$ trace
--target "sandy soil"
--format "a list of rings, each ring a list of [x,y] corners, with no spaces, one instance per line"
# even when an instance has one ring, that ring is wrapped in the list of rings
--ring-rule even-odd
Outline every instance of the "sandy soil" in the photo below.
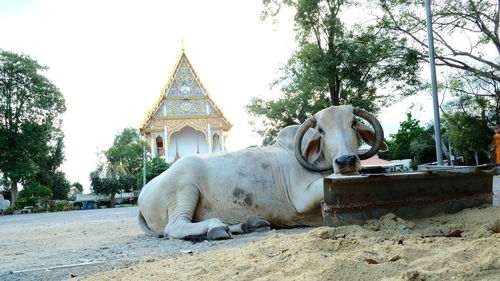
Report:
[[[158,280],[181,279],[218,279],[245,280],[252,279],[271,280],[280,279],[291,280],[314,279],[351,280],[453,280],[500,280],[498,273],[500,252],[499,234],[494,232],[500,216],[499,207],[493,208],[468,210],[458,215],[437,217],[409,222],[388,216],[383,219],[369,222],[363,226],[351,226],[333,229],[321,228],[304,228],[238,235],[234,239],[222,241],[207,241],[195,244],[187,241],[162,239],[145,236],[136,223],[137,207],[96,210],[8,216],[0,216],[0,280],[62,280],[70,278],[70,273],[90,280],[109,279],[135,280],[146,279]],[[500,177],[494,177],[494,203],[500,205]],[[446,234],[455,230],[464,231],[460,237],[421,237]],[[43,269],[49,267],[88,263],[96,264],[67,268]],[[97,275],[89,275],[112,270],[123,270]],[[379,264],[368,264],[370,258]]]
[[[500,280],[500,206],[465,210],[456,215],[442,215],[420,220],[406,221],[389,214],[377,220],[372,220],[361,226],[349,226],[334,228],[318,228],[303,234],[276,234],[265,240],[232,248],[205,253],[191,253],[178,254],[158,259],[150,259],[129,268],[90,276],[80,280]]]
[[[234,239],[222,241],[207,241],[195,244],[187,241],[162,239],[146,236],[140,229],[137,223],[138,207],[36,214],[7,216],[0,216],[0,280],[62,280],[70,278],[70,274],[75,274],[80,277],[100,272],[129,267],[141,261],[150,260],[155,257],[176,254],[189,250],[198,253],[259,241],[275,234],[303,233],[313,228],[273,231],[262,233],[254,233],[234,236]],[[44,270],[43,268],[93,262],[103,263],[76,267]],[[18,272],[25,270],[35,270],[26,272]]]

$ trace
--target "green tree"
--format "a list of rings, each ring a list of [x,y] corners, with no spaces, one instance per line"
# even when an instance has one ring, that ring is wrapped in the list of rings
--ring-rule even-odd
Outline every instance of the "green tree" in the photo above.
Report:
[[[146,162],[146,181],[148,182],[162,173],[170,167],[170,165],[165,162],[165,160],[158,156],[149,161]]]
[[[449,139],[456,154],[462,156],[466,164],[471,165],[476,165],[476,161],[475,157],[477,154],[479,162],[485,163],[489,162],[489,154],[493,133],[489,126],[488,119],[486,115],[469,108],[471,105],[474,109],[478,106],[476,101],[467,101],[462,99],[458,99],[446,105],[445,114],[443,115],[444,125],[446,129],[446,135]]]
[[[410,144],[410,154],[413,155],[413,168],[420,164],[434,162],[436,159],[436,152],[434,136],[434,126],[429,123],[423,128],[420,134],[416,136],[416,137]]]
[[[18,183],[26,181],[42,169],[40,164],[50,151],[49,143],[54,130],[59,126],[59,115],[65,111],[64,98],[57,87],[41,74],[46,68],[28,56],[0,50],[0,169],[4,179],[9,183],[12,200],[12,204],[15,205],[18,189]]]
[[[500,39],[499,35],[500,17],[500,2],[496,0],[437,0],[431,1],[434,42],[436,53],[436,65],[446,68],[448,74],[443,88],[452,94],[453,100],[443,108],[452,143],[469,160],[472,151],[484,151],[486,140],[492,132],[484,128],[500,123]],[[387,31],[407,38],[409,43],[417,50],[423,61],[427,61],[428,48],[426,23],[424,9],[424,1],[418,0],[383,0],[379,2],[384,13],[379,25]]]
[[[393,139],[389,142],[390,146],[387,154],[381,154],[390,159],[414,159],[412,152],[411,154],[410,146],[413,141],[420,135],[425,131],[419,124],[419,120],[413,118],[411,113],[407,113],[407,119],[401,122],[397,133],[389,136]]]
[[[500,62],[498,58],[500,54],[500,39],[498,30],[499,26],[500,3],[496,0],[438,0],[431,3],[434,40],[437,64],[465,71],[470,75],[493,81],[500,82]],[[426,21],[425,16],[425,2],[421,0],[381,0],[380,5],[384,13],[379,24],[383,29],[403,36],[409,40],[420,54],[422,59],[426,59],[428,53]]]
[[[52,184],[50,188],[52,191],[53,195],[53,199],[65,200],[69,197],[68,196],[71,186],[71,184],[66,178],[65,172],[57,171],[52,175]]]
[[[110,165],[116,167],[120,167],[120,170],[138,179],[142,179],[143,159],[143,142],[137,130],[132,128],[126,128],[116,135],[112,146],[104,153]],[[142,185],[142,181],[136,181],[136,185],[132,189],[139,189]]]
[[[109,164],[99,165],[96,170],[92,171],[90,174],[91,187],[93,192],[97,194],[104,194],[109,196],[111,208],[115,206],[115,197],[117,193],[131,191],[136,185],[136,178],[132,175],[127,173],[119,166],[114,166],[108,163]]]
[[[419,126],[420,121],[412,117],[411,113],[407,113],[407,119],[400,123],[400,127],[396,134],[391,135],[392,140],[388,141],[389,148],[388,152],[378,153],[381,158],[392,160],[407,159],[412,159],[412,164],[414,168],[419,164],[435,161],[435,143],[433,137],[433,132],[434,128],[430,125],[425,128]]]
[[[51,137],[52,141],[49,144],[49,150],[45,157],[41,158],[38,164],[42,168],[37,170],[37,172],[30,178],[26,181],[33,182],[37,182],[49,188],[52,192],[53,199],[66,200],[71,186],[64,172],[60,171],[59,168],[62,164],[64,160],[64,151],[63,134],[59,129],[54,131]]]
[[[115,198],[116,193],[129,191],[139,189],[142,185],[143,160],[142,156],[144,143],[136,130],[132,128],[126,128],[116,135],[111,147],[103,153],[104,159],[95,170],[90,173],[92,191],[98,194],[106,194],[110,196],[111,205],[114,206]]]
[[[41,200],[51,198],[52,194],[51,190],[47,187],[41,184],[37,183],[30,184],[26,184],[23,188],[19,193],[18,203],[17,207],[22,208],[26,206],[30,206],[34,207],[38,206]]]
[[[344,24],[341,19],[342,11],[356,4],[355,2],[340,0],[313,0],[295,1],[263,0],[267,8],[263,15],[273,15],[283,5],[291,6],[296,10],[295,19],[298,47],[282,70],[282,76],[273,83],[279,85],[284,93],[284,97],[274,101],[267,101],[261,98],[254,98],[246,110],[253,116],[264,119],[262,126],[255,130],[265,137],[264,143],[269,143],[282,127],[303,122],[311,114],[330,105],[349,104],[374,112],[378,111],[381,106],[397,99],[397,94],[403,96],[411,93],[420,85],[417,75],[419,68],[417,53],[406,46],[406,40],[383,32],[377,26],[357,25],[350,27]]]
[[[81,183],[77,182],[76,182],[71,185],[71,186],[76,188],[78,191],[82,193],[83,191],[83,185]]]

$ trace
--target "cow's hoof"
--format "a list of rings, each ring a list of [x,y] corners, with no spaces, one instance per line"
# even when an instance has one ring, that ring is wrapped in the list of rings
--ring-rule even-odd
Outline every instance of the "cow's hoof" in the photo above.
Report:
[[[217,240],[228,239],[232,238],[230,231],[228,226],[218,226],[220,227],[215,227],[209,230],[207,234],[208,239],[211,240]]]
[[[249,218],[242,226],[242,230],[246,233],[254,232],[258,232],[269,231],[271,228],[271,223],[266,220],[259,218]]]
[[[184,237],[181,239],[192,242],[194,244],[202,242],[208,239],[206,235],[189,235]]]

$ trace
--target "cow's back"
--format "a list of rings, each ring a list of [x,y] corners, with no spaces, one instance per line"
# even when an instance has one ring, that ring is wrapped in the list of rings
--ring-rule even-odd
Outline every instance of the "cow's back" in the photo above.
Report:
[[[296,220],[296,212],[291,202],[289,194],[289,188],[294,180],[290,175],[293,169],[297,169],[296,162],[291,153],[277,146],[253,148],[233,152],[214,154],[203,157],[204,165],[204,177],[199,187],[201,195],[194,218],[195,222],[216,217],[229,224],[234,224],[242,222],[249,218],[254,217],[264,218],[279,226],[293,226]]]
[[[139,197],[140,209],[149,227],[156,232],[162,230],[168,222],[168,206],[175,204],[177,190],[186,187],[196,187],[199,192],[199,198],[192,221],[200,221],[212,218],[217,218],[228,224],[237,224],[253,217],[263,218],[278,226],[284,227],[297,225],[297,213],[290,199],[290,187],[307,186],[307,182],[312,181],[311,174],[305,172],[296,161],[292,152],[276,144],[272,146],[246,149],[233,152],[226,152],[204,155],[193,155],[184,157],[179,160],[167,170],[147,184],[143,189]]]

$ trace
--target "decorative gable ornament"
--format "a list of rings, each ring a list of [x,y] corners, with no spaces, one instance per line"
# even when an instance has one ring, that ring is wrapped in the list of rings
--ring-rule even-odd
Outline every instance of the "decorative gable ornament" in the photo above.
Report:
[[[221,110],[213,101],[190,62],[183,47],[168,82],[161,91],[161,95],[140,127],[140,132],[146,137],[153,158],[159,155],[165,157],[166,162],[172,162],[183,156],[200,153],[211,153],[225,150],[225,134],[231,129],[232,125],[223,114]]]

